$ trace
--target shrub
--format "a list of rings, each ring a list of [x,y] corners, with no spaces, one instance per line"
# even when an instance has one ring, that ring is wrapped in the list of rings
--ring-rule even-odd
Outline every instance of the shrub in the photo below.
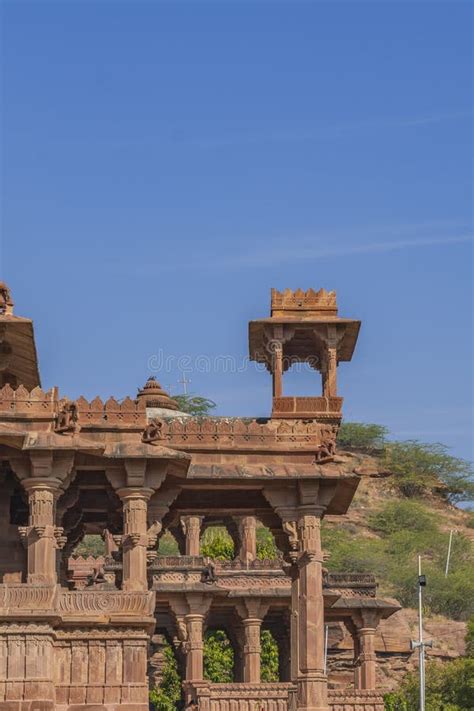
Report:
[[[234,677],[234,652],[227,634],[222,630],[209,631],[205,636],[204,649],[204,677],[210,681],[216,683],[225,683],[232,682]]]
[[[356,422],[343,422],[338,432],[337,441],[341,448],[358,449],[366,452],[370,452],[383,450],[385,442],[385,438],[389,431],[383,426],[375,424],[367,424]]]
[[[106,551],[105,547],[105,543],[101,536],[97,534],[86,534],[81,541],[76,547],[74,551],[74,556],[82,556],[86,557],[90,556],[97,557],[104,556]]]
[[[426,668],[426,711],[471,711],[474,707],[474,660],[470,658],[460,658],[446,663],[434,662],[428,662]],[[417,671],[407,675],[401,685],[400,690],[386,695],[385,700],[385,711],[419,711],[419,680]]]
[[[423,532],[437,530],[433,514],[426,509],[426,507],[419,503],[414,501],[406,500],[408,501],[393,501],[386,505],[383,510],[369,516],[368,521],[370,528],[384,535],[389,535],[404,530]]]
[[[175,556],[180,555],[178,543],[170,531],[166,531],[161,537],[159,541],[158,550],[158,555],[165,556]]]
[[[278,558],[278,550],[273,536],[271,532],[267,527],[259,526],[256,533],[256,538],[257,558],[261,560],[269,559],[272,560]]]
[[[261,635],[261,682],[279,682],[279,656],[277,644],[272,634],[269,630],[262,630]]]
[[[163,649],[163,653],[165,658],[162,681],[159,687],[151,690],[149,696],[152,707],[157,711],[175,711],[177,702],[181,699],[181,681],[178,672],[177,663],[170,645],[166,644]]]
[[[202,536],[200,549],[203,556],[207,556],[213,559],[220,560],[232,560],[234,557],[234,544],[232,539],[225,527],[211,526],[205,530]]]
[[[473,471],[471,463],[448,454],[446,446],[439,444],[429,444],[421,443],[415,440],[408,441],[388,443],[384,449],[383,464],[394,476],[394,483],[402,495],[409,497],[416,497],[432,493],[438,493],[453,503],[474,499],[474,490]]]

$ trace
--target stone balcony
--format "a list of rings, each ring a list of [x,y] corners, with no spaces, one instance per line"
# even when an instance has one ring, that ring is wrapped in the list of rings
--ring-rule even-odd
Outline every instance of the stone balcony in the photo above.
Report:
[[[153,590],[159,591],[188,590],[197,589],[212,592],[226,591],[230,596],[244,593],[249,596],[255,594],[279,597],[291,597],[291,582],[289,576],[285,573],[280,560],[255,560],[248,565],[239,560],[229,561],[214,561],[213,568],[214,580],[209,578],[208,560],[202,556],[158,556],[150,566],[149,573]],[[370,574],[355,574],[325,573],[323,579],[323,587],[328,597],[363,597],[376,598],[376,586],[375,577]]]
[[[304,397],[284,396],[284,397],[273,397],[272,417],[277,418],[301,418],[329,420],[340,420],[342,416],[342,411],[343,397]]]

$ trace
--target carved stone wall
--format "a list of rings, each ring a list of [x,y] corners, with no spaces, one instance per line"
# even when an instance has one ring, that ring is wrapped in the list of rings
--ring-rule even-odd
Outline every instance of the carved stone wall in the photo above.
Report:
[[[89,629],[77,628],[58,631],[54,645],[55,667],[54,683],[56,690],[56,710],[79,704],[91,704],[115,707],[117,704],[132,705],[134,709],[148,709],[147,652],[149,639],[147,634],[134,629],[120,628],[96,628]]]
[[[17,624],[0,624],[0,708],[10,711],[24,711],[34,707],[40,711],[53,711],[55,702],[55,693],[53,679],[54,658],[53,653],[54,633],[50,625],[33,623]]]

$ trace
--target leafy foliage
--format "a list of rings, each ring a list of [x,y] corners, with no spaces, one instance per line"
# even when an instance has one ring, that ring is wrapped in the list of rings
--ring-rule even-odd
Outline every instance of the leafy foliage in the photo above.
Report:
[[[260,676],[262,682],[275,682],[279,681],[279,657],[277,644],[273,636],[269,630],[262,630],[261,635],[261,672]]]
[[[165,556],[176,556],[180,554],[178,544],[176,540],[170,531],[166,531],[161,537],[159,541],[158,550],[158,555]]]
[[[272,560],[278,558],[278,550],[273,536],[270,530],[264,526],[258,526],[256,533],[256,546],[257,558],[261,560],[269,559]]]
[[[338,445],[342,448],[362,450],[370,453],[383,450],[388,430],[384,426],[375,424],[368,424],[356,422],[343,422],[339,430],[337,439]]]
[[[216,560],[232,560],[234,557],[234,544],[232,539],[225,527],[219,526],[211,526],[206,529],[202,535],[200,548],[202,556],[207,556]]]
[[[181,699],[181,681],[178,672],[177,663],[170,645],[167,643],[163,650],[165,658],[165,663],[163,671],[163,678],[159,687],[150,691],[150,703],[156,711],[175,711],[177,702]]]
[[[234,652],[227,634],[222,630],[209,631],[205,636],[204,651],[204,677],[210,681],[216,683],[225,683],[232,682],[234,677]]]
[[[187,395],[177,395],[172,398],[178,403],[180,411],[187,413],[196,417],[204,417],[209,416],[211,410],[212,410],[216,407],[216,403],[207,398],[199,396],[185,394]]]
[[[74,556],[80,556],[89,557],[87,556],[99,557],[105,555],[105,545],[104,541],[100,535],[92,534],[86,534],[80,543],[75,547]]]
[[[358,573],[370,571],[376,575],[383,593],[395,595],[404,606],[417,607],[416,558],[419,553],[424,559],[423,570],[427,577],[428,584],[425,589],[424,600],[427,612],[444,614],[454,619],[465,620],[474,614],[474,555],[470,541],[459,532],[453,539],[450,572],[446,578],[444,572],[448,543],[448,534],[440,529],[434,514],[419,501],[390,501],[381,510],[369,517],[369,526],[378,536],[354,536],[352,532],[344,528],[344,524],[336,526],[323,522],[323,547],[332,554],[327,564],[330,569]]]
[[[428,662],[426,669],[426,711],[471,711],[474,707],[474,659],[467,657],[457,659],[446,663],[434,662]],[[387,694],[385,698],[385,711],[419,711],[419,675],[415,672],[407,675],[401,685],[399,691]]]
[[[389,442],[385,447],[383,457],[383,464],[394,476],[394,484],[402,495],[409,497],[423,496],[429,493],[436,493],[453,503],[474,499],[474,493],[473,468],[471,463],[448,454],[445,446],[441,444],[427,444],[413,440],[400,442]]]

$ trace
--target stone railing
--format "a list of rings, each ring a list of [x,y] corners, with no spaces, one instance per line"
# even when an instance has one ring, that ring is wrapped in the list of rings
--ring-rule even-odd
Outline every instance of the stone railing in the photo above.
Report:
[[[371,574],[343,573],[327,573],[323,579],[323,587],[333,589],[342,590],[366,597],[376,597],[376,592],[377,586],[375,576]]]
[[[281,422],[269,420],[249,420],[234,418],[172,418],[164,420],[161,432],[163,444],[173,447],[212,449],[229,448],[266,448],[282,446],[286,449],[298,449],[307,448],[314,452],[326,441],[328,436],[327,427],[316,422]]]
[[[328,694],[329,706],[331,711],[384,711],[383,692],[376,690],[357,690],[329,689]]]
[[[216,684],[203,682],[195,685],[189,683],[187,691],[189,697],[197,701],[200,711],[228,711],[235,708],[239,711],[288,711],[289,692],[295,687],[289,683],[238,683]]]
[[[5,616],[13,616],[32,611],[41,612],[53,610],[56,606],[58,588],[53,585],[35,585],[17,584],[13,585],[5,584],[0,584],[0,615]]]
[[[272,417],[320,417],[330,419],[340,419],[342,411],[343,398],[339,397],[273,397]]]
[[[155,601],[153,592],[134,592],[106,590],[89,590],[71,591],[61,590],[58,602],[58,612],[63,616],[81,617],[85,615],[127,615],[148,616],[153,615]]]

